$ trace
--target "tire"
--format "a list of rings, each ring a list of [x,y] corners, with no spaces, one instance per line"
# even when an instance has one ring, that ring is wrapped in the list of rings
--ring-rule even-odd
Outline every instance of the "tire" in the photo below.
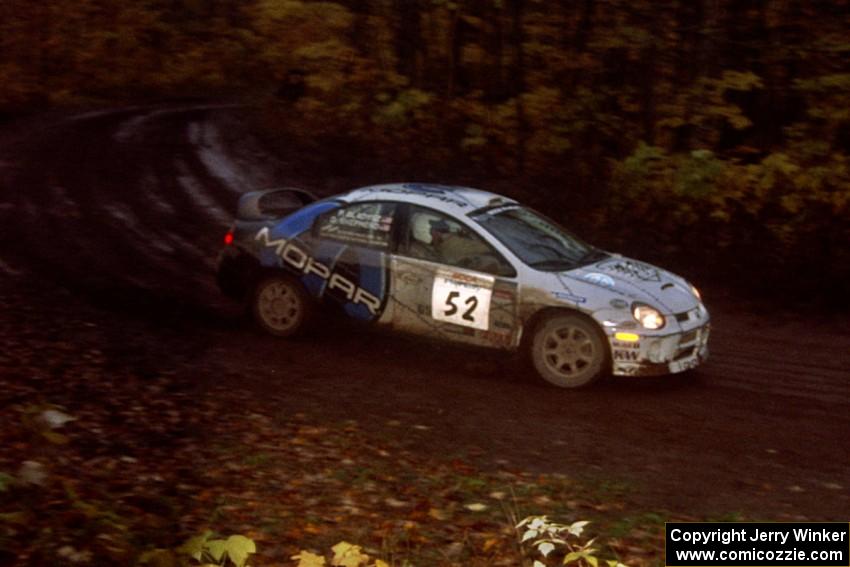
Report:
[[[273,276],[261,280],[255,288],[252,300],[251,309],[254,319],[261,329],[273,335],[287,337],[295,335],[303,329],[309,317],[311,309],[310,300],[300,284],[291,278],[280,276]]]
[[[561,314],[547,317],[536,327],[531,344],[531,359],[537,373],[548,382],[561,388],[579,388],[588,386],[600,378],[604,372],[609,358],[608,349],[603,336],[596,324],[583,316],[572,314]]]

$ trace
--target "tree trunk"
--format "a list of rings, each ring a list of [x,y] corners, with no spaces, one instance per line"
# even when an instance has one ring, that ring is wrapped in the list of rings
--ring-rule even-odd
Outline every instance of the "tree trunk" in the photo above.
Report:
[[[522,96],[525,91],[525,61],[523,20],[525,9],[525,0],[512,0],[512,41],[515,53],[514,68],[514,87],[513,91],[516,108],[517,122],[516,167],[518,175],[524,175],[526,167],[526,148],[528,136],[528,125]]]
[[[419,0],[394,0],[393,3],[398,20],[395,39],[397,59],[396,69],[398,73],[408,78],[413,86],[420,87],[422,80],[420,47],[422,43],[420,14],[421,8]]]

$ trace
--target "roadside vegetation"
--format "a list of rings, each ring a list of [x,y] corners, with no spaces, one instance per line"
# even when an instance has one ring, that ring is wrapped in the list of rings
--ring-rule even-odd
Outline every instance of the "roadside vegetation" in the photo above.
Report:
[[[302,171],[326,187],[343,190],[356,184],[404,179],[473,184],[515,195],[545,209],[594,241],[652,260],[675,257],[687,275],[718,274],[742,286],[807,302],[820,298],[832,307],[846,300],[843,283],[850,277],[850,77],[848,66],[849,2],[670,2],[662,9],[648,1],[608,0],[556,3],[527,0],[386,0],[354,1],[258,0],[239,2],[61,0],[45,4],[13,0],[0,7],[0,111],[7,119],[27,111],[67,105],[91,105],[188,96],[236,96],[257,106],[257,120],[284,153],[299,155]]]
[[[0,126],[31,112],[201,98],[247,101],[254,126],[281,155],[293,156],[291,178],[311,180],[333,191],[381,181],[416,180],[474,185],[522,198],[603,246],[655,260],[694,278],[714,274],[729,284],[802,302],[848,307],[850,270],[850,2],[674,1],[662,9],[647,0],[540,1],[536,0],[225,0],[216,2],[147,0],[6,1],[0,4]],[[595,475],[533,475],[512,464],[485,471],[472,457],[423,455],[416,444],[427,443],[427,426],[374,416],[384,434],[350,420],[307,413],[281,414],[271,401],[254,399],[233,380],[181,355],[195,337],[152,333],[77,301],[69,292],[42,283],[25,289],[0,281],[0,340],[0,565],[173,565],[183,560],[260,565],[503,565],[577,563],[661,565],[663,522],[700,519],[630,505],[629,488],[604,475],[604,463],[593,463]],[[171,340],[168,360],[139,356],[138,341]]]
[[[152,347],[144,341],[168,339],[163,332],[151,337],[142,324],[102,313],[64,292],[39,284],[22,291],[3,286],[0,298],[14,316],[0,317],[0,336],[6,346],[0,358],[0,506],[0,565],[150,565],[211,564],[290,565],[349,565],[483,565],[560,564],[571,552],[580,564],[588,555],[634,566],[657,564],[660,560],[663,516],[628,505],[629,486],[613,482],[603,473],[574,476],[530,474],[510,463],[486,470],[475,464],[475,456],[418,450],[429,438],[429,426],[375,417],[381,428],[312,412],[282,414],[272,398],[258,399],[234,380],[172,348],[154,366],[132,354]],[[66,307],[63,318],[54,318],[58,304]],[[349,562],[332,563],[334,555],[346,555]],[[124,353],[120,364],[114,364],[115,348]]]

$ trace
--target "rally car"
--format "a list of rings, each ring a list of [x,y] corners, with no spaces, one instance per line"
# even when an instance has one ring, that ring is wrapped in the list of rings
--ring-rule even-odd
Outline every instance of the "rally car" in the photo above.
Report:
[[[510,198],[471,188],[429,184],[401,183],[365,187],[322,200],[305,191],[287,188],[243,194],[219,259],[218,284],[227,295],[246,300],[259,327],[275,335],[292,336],[304,328],[318,303],[328,304],[357,320],[423,336],[507,350],[526,349],[538,374],[553,385],[568,388],[587,386],[605,374],[636,376],[678,373],[697,366],[708,357],[709,315],[696,288],[680,277],[652,265],[592,247],[541,214]]]

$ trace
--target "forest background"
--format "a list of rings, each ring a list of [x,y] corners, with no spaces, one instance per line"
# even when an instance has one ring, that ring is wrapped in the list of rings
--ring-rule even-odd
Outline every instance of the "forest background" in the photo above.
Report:
[[[412,180],[474,185],[520,197],[600,245],[677,267],[689,276],[732,283],[757,295],[792,298],[794,303],[850,306],[846,283],[850,277],[850,1],[786,0],[561,0],[337,0],[56,0],[49,2],[10,0],[0,3],[0,122],[48,109],[202,97],[246,102],[250,118],[279,151],[300,156],[299,177],[317,175],[326,186],[341,190],[365,183]]]

